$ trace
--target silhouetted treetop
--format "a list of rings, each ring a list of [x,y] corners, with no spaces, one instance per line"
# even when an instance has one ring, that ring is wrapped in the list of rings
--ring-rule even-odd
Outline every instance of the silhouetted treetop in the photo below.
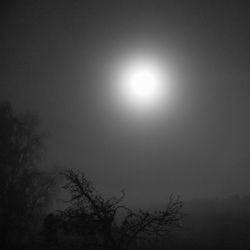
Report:
[[[14,248],[13,243],[21,244],[30,229],[32,231],[35,225],[34,221],[48,202],[49,198],[49,190],[53,183],[53,178],[38,169],[37,166],[43,152],[42,141],[42,136],[38,129],[39,122],[36,116],[29,114],[15,114],[9,102],[4,102],[0,104],[0,223],[1,236],[5,240],[1,242],[3,249]],[[15,241],[11,240],[15,237]]]
[[[67,201],[69,205],[65,210],[58,213],[53,221],[58,221],[58,227],[62,228],[69,235],[77,235],[81,243],[79,248],[84,247],[87,249],[104,249],[111,250],[128,249],[135,245],[138,240],[144,237],[163,237],[176,227],[179,227],[182,216],[181,210],[182,204],[178,197],[171,196],[169,200],[168,204],[164,210],[154,211],[153,212],[140,210],[138,211],[132,210],[122,203],[125,196],[124,192],[118,197],[104,198],[104,196],[97,192],[92,182],[87,179],[84,173],[68,169],[62,174],[65,176],[66,182],[64,189],[69,192],[71,198]]]

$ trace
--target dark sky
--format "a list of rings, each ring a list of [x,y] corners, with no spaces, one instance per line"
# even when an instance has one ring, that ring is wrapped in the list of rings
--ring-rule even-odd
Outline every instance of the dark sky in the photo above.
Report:
[[[183,198],[222,196],[236,193],[247,194],[250,190],[250,11],[250,1],[128,1],[38,1],[7,1],[1,4],[1,55],[0,100],[9,99],[18,111],[31,111],[37,113],[41,119],[43,129],[48,132],[47,145],[47,165],[51,167],[55,164],[81,169],[93,180],[104,193],[117,193],[125,187],[128,199],[134,202],[158,202],[171,193],[180,194]],[[166,55],[166,59],[174,70],[178,92],[170,114],[164,114],[156,121],[148,121],[138,122],[123,113],[122,109],[108,105],[108,80],[107,65],[115,65],[116,60],[121,61],[128,55],[143,48]]]

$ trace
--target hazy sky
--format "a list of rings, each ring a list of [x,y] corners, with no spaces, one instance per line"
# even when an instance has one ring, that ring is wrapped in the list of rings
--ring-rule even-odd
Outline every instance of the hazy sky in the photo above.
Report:
[[[47,145],[47,162],[52,167],[54,163],[83,170],[104,192],[117,194],[122,188],[126,189],[128,198],[132,201],[157,202],[171,193],[180,194],[183,198],[218,196],[240,193],[249,193],[250,189],[250,31],[250,1],[118,1],[38,1],[6,1],[1,7],[1,48],[0,99],[9,99],[18,111],[33,111],[41,117],[43,129],[48,132]],[[170,106],[162,108],[155,120],[131,116],[111,100],[116,93],[110,89],[110,83],[117,64],[141,51],[147,51],[157,58],[164,58],[168,63],[176,91],[174,100]]]

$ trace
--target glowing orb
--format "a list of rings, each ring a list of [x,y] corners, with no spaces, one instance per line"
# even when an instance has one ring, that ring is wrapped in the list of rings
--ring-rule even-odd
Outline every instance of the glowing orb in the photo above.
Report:
[[[154,76],[151,72],[145,71],[139,71],[134,73],[131,78],[131,90],[133,93],[134,94],[138,96],[138,98],[147,98],[154,94],[155,91],[157,86],[155,77]]]
[[[151,56],[146,54],[135,53],[135,55],[125,57],[120,63],[120,58],[115,63],[111,65],[109,72],[113,72],[110,75],[110,80],[109,99],[111,104],[111,108],[116,110],[120,113],[121,110],[123,110],[122,114],[131,117],[136,120],[145,121],[143,118],[148,119],[149,118],[156,119],[170,110],[173,100],[173,83],[172,76],[170,79],[170,68],[168,62],[166,62],[164,58],[160,56]]]
[[[133,63],[129,64],[124,70],[122,75],[121,88],[120,90],[125,102],[133,109],[138,109],[148,111],[152,108],[159,106],[163,99],[163,95],[165,91],[164,89],[164,85],[163,75],[160,69],[157,65],[147,61],[138,60]]]

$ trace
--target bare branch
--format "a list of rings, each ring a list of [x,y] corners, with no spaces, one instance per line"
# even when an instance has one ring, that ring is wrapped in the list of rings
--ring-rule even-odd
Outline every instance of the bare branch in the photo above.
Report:
[[[162,237],[166,235],[172,229],[179,226],[179,223],[182,218],[181,208],[182,204],[178,196],[170,195],[168,204],[165,209],[151,212],[141,210],[135,211],[122,204],[126,193],[123,190],[120,197],[113,197],[106,199],[96,191],[91,181],[88,180],[84,174],[68,168],[63,174],[66,180],[64,187],[70,194],[71,198],[68,202],[69,203],[69,207],[60,213],[62,215],[66,225],[79,228],[75,231],[88,236],[89,244],[96,243],[103,246],[104,249],[128,249],[137,239],[145,236],[149,237],[153,236]],[[115,220],[119,210],[125,213],[120,223]]]

